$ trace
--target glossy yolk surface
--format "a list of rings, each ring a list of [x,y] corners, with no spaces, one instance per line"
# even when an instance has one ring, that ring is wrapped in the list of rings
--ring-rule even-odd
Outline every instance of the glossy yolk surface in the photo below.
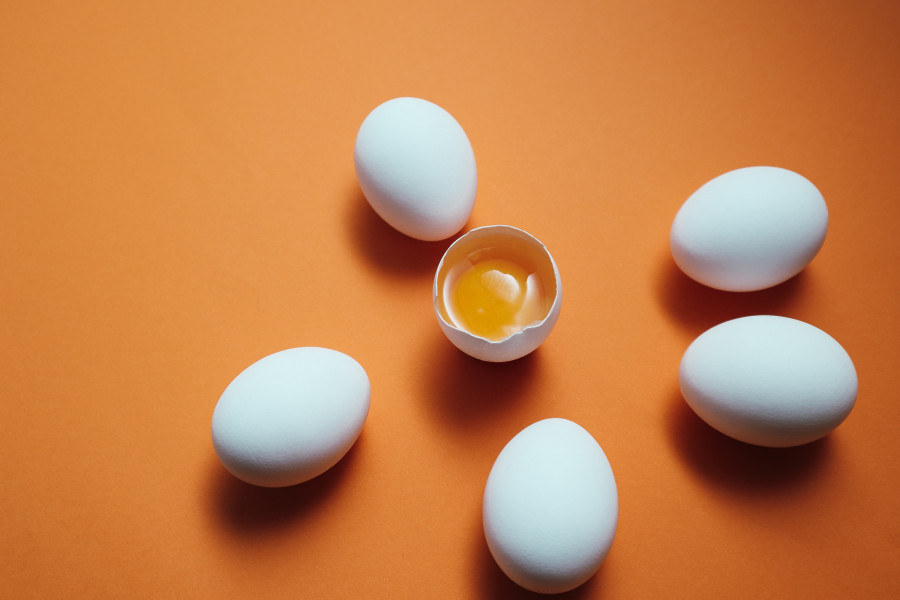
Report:
[[[475,335],[496,341],[504,338],[541,319],[542,295],[538,278],[516,262],[502,258],[492,258],[474,263],[456,281],[451,294],[451,311],[458,326]]]

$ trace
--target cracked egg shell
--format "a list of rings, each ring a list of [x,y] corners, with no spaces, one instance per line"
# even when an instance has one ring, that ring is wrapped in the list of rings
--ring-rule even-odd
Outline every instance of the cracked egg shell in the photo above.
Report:
[[[547,338],[559,317],[562,292],[559,270],[548,250],[538,239],[523,230],[507,225],[493,225],[473,229],[459,238],[448,248],[437,267],[433,289],[434,311],[442,331],[455,346],[472,357],[489,362],[505,362],[520,358],[534,351]]]

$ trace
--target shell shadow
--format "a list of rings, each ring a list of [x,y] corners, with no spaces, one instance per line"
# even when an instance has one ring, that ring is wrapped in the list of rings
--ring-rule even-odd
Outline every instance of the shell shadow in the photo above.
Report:
[[[757,446],[735,440],[719,432],[707,424],[692,411],[676,387],[669,401],[667,419],[668,431],[672,444],[687,466],[701,478],[713,485],[745,496],[783,493],[810,481],[822,472],[833,445],[830,435],[805,445],[785,448],[772,448]]]
[[[432,277],[442,256],[449,246],[462,232],[443,240],[431,242],[414,239],[401,233],[390,226],[372,209],[358,185],[354,185],[345,202],[347,230],[351,245],[359,256],[383,274],[400,277]]]
[[[360,437],[344,457],[326,472],[306,482],[282,488],[269,488],[252,485],[240,480],[227,471],[215,457],[211,463],[208,485],[208,499],[212,513],[220,526],[231,534],[241,537],[254,537],[277,531],[289,524],[298,522],[313,515],[338,491],[353,470],[359,450]]]
[[[440,420],[457,427],[480,430],[480,425],[491,426],[490,416],[509,411],[515,405],[521,405],[520,400],[528,395],[526,390],[533,388],[540,375],[542,361],[540,349],[514,361],[499,363],[490,363],[470,357],[455,347],[443,335],[430,337],[431,346],[427,352],[426,371],[429,375],[423,380],[424,394]]]
[[[790,311],[799,304],[809,287],[810,277],[807,269],[790,279],[776,286],[755,292],[728,292],[714,289],[694,281],[682,272],[671,257],[667,255],[659,270],[656,285],[658,301],[675,322],[693,332],[704,331],[717,324],[739,317],[760,314],[783,314]]]

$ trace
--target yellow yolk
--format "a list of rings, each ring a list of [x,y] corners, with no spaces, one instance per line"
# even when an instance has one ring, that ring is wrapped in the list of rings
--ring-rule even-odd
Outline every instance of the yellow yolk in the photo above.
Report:
[[[460,275],[453,285],[450,296],[450,311],[457,326],[475,335],[496,341],[504,338],[543,318],[545,311],[543,304],[543,293],[538,277],[517,263],[503,258],[492,258],[474,263]]]

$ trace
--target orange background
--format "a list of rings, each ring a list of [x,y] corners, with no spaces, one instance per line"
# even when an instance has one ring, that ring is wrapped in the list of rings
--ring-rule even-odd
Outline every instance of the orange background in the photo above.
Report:
[[[0,597],[262,598],[529,598],[501,574],[487,551],[479,521],[483,486],[496,454],[515,433],[536,420],[558,415],[590,430],[609,456],[619,484],[621,511],[617,537],[605,566],[572,598],[900,598],[900,406],[896,381],[900,355],[900,167],[900,8],[893,0],[762,2],[607,1],[603,2],[6,2],[0,6],[0,552]],[[427,98],[453,113],[473,142],[481,181],[469,227],[504,222],[527,230],[547,244],[561,270],[565,292],[560,322],[545,344],[526,359],[503,365],[482,364],[461,354],[442,336],[431,309],[431,282],[438,259],[450,242],[426,243],[405,238],[382,223],[361,197],[351,161],[355,132],[368,112],[383,101],[403,94]],[[853,356],[861,382],[855,411],[832,436],[797,449],[767,450],[732,442],[697,420],[677,394],[677,366],[685,347],[703,330],[729,318],[759,312],[797,317],[830,332]],[[272,352],[304,344],[331,347],[353,356],[367,369],[373,388],[371,411],[359,442],[336,468],[307,484],[279,490],[255,489],[229,476],[213,454],[209,431],[212,409],[225,386],[246,366]],[[757,163],[799,171],[820,187],[832,217],[825,247],[804,274],[772,290],[742,295],[707,290],[679,273],[668,253],[668,230],[679,205],[708,178]]]

